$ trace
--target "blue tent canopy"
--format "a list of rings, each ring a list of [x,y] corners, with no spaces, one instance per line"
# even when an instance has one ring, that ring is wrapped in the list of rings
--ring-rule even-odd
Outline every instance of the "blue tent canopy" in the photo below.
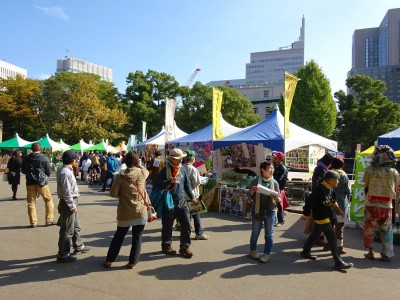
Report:
[[[211,141],[212,139],[212,124],[197,131],[190,134],[174,140],[169,142],[170,143],[183,143],[200,142],[204,142]]]
[[[266,148],[273,149],[277,151],[284,151],[283,133],[280,128],[278,124],[277,114],[278,110],[276,108],[270,116],[266,119],[250,127],[224,138],[214,141],[214,149],[217,149],[228,146],[244,142],[244,143],[256,145],[262,143]]]
[[[284,119],[277,106],[276,106],[270,116],[266,119],[250,127],[213,142],[213,149],[218,149],[224,147],[241,143],[253,144],[254,145],[263,144],[264,147],[278,151],[286,152],[305,146],[314,145],[323,147],[332,150],[337,151],[337,142],[318,135],[300,127],[290,122],[290,130],[291,134],[284,143]]]
[[[386,134],[385,134],[378,137],[378,145],[386,145],[390,146],[393,150],[400,150],[400,128],[398,128]]]

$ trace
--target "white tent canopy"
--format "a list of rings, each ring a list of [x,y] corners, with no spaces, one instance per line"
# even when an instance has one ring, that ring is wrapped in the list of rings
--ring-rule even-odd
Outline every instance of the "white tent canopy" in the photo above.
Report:
[[[164,149],[165,147],[165,136],[166,134],[164,126],[163,126],[160,132],[156,135],[142,142],[137,144],[136,147],[140,148],[144,148],[146,144],[154,144],[158,145],[159,149]],[[176,138],[180,138],[187,135],[187,133],[179,129],[175,123],[175,130]]]

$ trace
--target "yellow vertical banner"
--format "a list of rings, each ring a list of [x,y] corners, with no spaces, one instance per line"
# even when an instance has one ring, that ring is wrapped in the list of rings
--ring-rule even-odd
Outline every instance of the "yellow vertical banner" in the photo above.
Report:
[[[297,83],[300,79],[293,75],[289,73],[285,72],[284,89],[284,94],[285,116],[285,138],[291,137],[290,136],[289,119],[291,106],[295,91]]]
[[[220,139],[224,137],[222,133],[220,121],[221,119],[221,111],[223,96],[223,92],[213,88],[213,139],[214,141]]]

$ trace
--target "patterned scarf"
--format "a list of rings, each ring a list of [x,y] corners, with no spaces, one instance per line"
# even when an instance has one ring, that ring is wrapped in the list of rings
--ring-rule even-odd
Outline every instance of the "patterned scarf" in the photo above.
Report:
[[[182,176],[181,169],[180,171],[181,165],[182,164],[176,165],[174,165],[171,161],[167,160],[166,163],[166,174],[167,180],[172,178],[175,177]],[[174,189],[176,184],[174,184],[173,188],[169,189],[172,190]]]

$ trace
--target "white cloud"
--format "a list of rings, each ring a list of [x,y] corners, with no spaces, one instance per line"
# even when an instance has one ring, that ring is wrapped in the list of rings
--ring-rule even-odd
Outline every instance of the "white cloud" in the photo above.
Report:
[[[52,7],[41,7],[37,6],[35,7],[42,11],[47,15],[51,17],[57,18],[68,22],[69,21],[69,17],[64,11],[62,7],[50,6]]]

